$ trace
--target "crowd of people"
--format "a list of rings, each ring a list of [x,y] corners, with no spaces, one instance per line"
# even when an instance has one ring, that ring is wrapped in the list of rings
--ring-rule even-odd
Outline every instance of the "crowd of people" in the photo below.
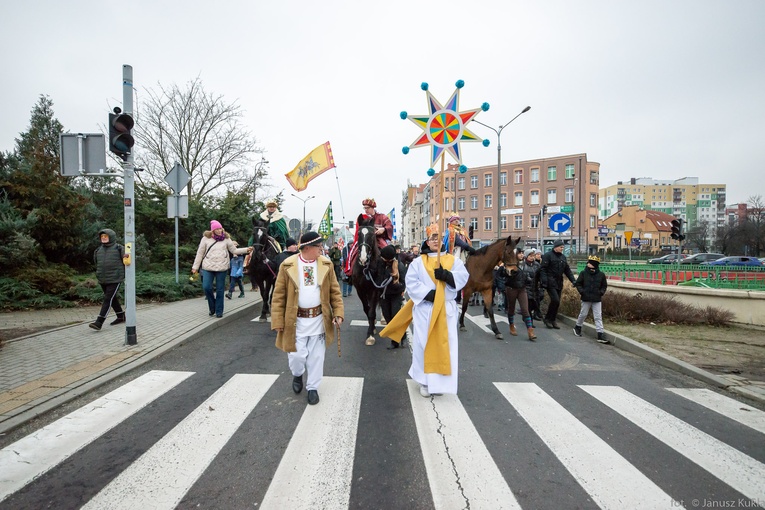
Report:
[[[377,212],[374,197],[362,200],[363,211],[357,219],[353,242],[334,241],[331,245],[315,231],[304,232],[298,241],[290,237],[276,200],[268,200],[259,218],[266,222],[268,234],[278,248],[273,261],[276,269],[271,309],[271,327],[276,333],[275,346],[287,353],[288,366],[292,374],[292,389],[297,395],[306,389],[308,403],[313,406],[319,402],[318,390],[322,379],[325,353],[344,321],[344,299],[353,295],[352,269],[357,256],[360,225],[373,225],[379,257],[364,276],[371,278],[379,292],[384,328],[380,335],[391,340],[390,349],[398,349],[410,339],[412,354],[409,376],[418,383],[422,397],[458,392],[458,344],[459,296],[470,278],[463,259],[477,252],[458,214],[451,214],[443,234],[436,224],[428,226],[423,243],[404,251],[393,242],[393,226],[388,216]],[[600,269],[598,256],[589,257],[586,269],[575,278],[563,250],[563,242],[558,239],[547,253],[532,249],[517,248],[517,264],[507,271],[500,261],[494,272],[494,286],[500,311],[506,311],[511,335],[518,336],[514,317],[519,312],[530,340],[536,340],[534,321],[542,321],[547,328],[558,330],[557,317],[564,276],[581,295],[581,309],[574,328],[575,336],[582,336],[583,321],[592,310],[598,341],[606,343],[602,317],[602,298],[607,288],[607,279]],[[211,220],[210,227],[201,237],[191,270],[194,278],[200,273],[209,316],[223,317],[225,298],[232,299],[234,289],[239,288],[239,299],[245,296],[243,281],[253,249],[251,238],[246,247],[240,247],[218,220]],[[119,243],[113,230],[105,229],[99,232],[100,245],[94,254],[97,276],[104,293],[102,308],[90,328],[100,330],[111,308],[117,316],[112,325],[125,322],[125,313],[119,302],[118,290],[124,279],[124,266],[130,263],[130,257]],[[546,294],[548,303],[546,313],[542,316],[542,304]]]

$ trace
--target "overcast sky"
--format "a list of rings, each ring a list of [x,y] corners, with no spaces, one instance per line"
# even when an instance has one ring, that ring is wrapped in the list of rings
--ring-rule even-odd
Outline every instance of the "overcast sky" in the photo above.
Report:
[[[263,147],[274,191],[285,190],[284,214],[301,219],[304,208],[283,176],[317,145],[330,140],[338,167],[313,180],[300,197],[317,196],[306,202],[306,218],[318,221],[332,199],[336,221],[356,219],[365,196],[374,196],[382,213],[399,206],[405,185],[426,182],[430,160],[426,147],[403,155],[401,149],[422,132],[411,122],[401,120],[398,113],[427,114],[426,97],[419,84],[427,81],[435,97],[444,104],[462,79],[459,110],[474,109],[487,101],[492,107],[475,118],[496,127],[509,121],[528,104],[533,108],[502,132],[502,159],[506,162],[582,153],[601,164],[601,186],[636,177],[667,179],[697,176],[701,182],[727,184],[729,204],[765,193],[763,166],[765,156],[765,0],[590,0],[402,1],[194,1],[134,0],[130,2],[30,0],[0,3],[0,44],[2,48],[0,150],[12,150],[19,133],[28,128],[30,112],[42,93],[53,99],[55,115],[69,132],[99,132],[111,107],[120,105],[122,64],[133,65],[138,109],[143,89],[188,82],[199,76],[206,90],[244,107],[246,124]],[[492,145],[464,144],[464,164],[473,167],[496,164],[496,134],[474,123],[468,126]]]

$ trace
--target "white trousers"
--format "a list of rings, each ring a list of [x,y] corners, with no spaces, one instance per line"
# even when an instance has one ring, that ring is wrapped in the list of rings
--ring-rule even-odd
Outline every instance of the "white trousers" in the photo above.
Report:
[[[291,372],[295,377],[302,376],[307,370],[306,390],[317,390],[323,377],[323,368],[326,349],[325,338],[325,334],[315,335],[316,336],[300,337],[296,337],[296,352],[292,352],[288,353],[288,362]]]
[[[596,330],[596,331],[600,333],[604,332],[604,327],[602,319],[602,302],[587,302],[583,301],[581,304],[581,310],[576,322],[576,325],[580,327],[582,326],[591,308],[592,309]]]

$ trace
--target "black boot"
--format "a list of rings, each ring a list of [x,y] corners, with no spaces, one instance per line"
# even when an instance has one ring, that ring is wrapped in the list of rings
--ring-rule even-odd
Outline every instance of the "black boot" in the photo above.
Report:
[[[109,324],[111,325],[115,325],[123,323],[127,322],[126,321],[126,317],[124,312],[122,313],[117,315],[116,319]]]
[[[105,320],[105,318],[99,316],[94,322],[89,324],[89,327],[95,330],[96,330],[100,331]]]

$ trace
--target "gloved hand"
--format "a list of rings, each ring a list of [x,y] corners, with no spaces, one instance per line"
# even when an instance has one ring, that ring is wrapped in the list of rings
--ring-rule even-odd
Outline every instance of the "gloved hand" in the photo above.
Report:
[[[435,289],[433,289],[429,291],[429,292],[424,298],[424,300],[433,303],[435,298],[435,293],[436,293]]]
[[[434,270],[434,275],[437,280],[446,281],[447,281],[450,271],[447,270],[442,268],[443,267],[439,267]]]

